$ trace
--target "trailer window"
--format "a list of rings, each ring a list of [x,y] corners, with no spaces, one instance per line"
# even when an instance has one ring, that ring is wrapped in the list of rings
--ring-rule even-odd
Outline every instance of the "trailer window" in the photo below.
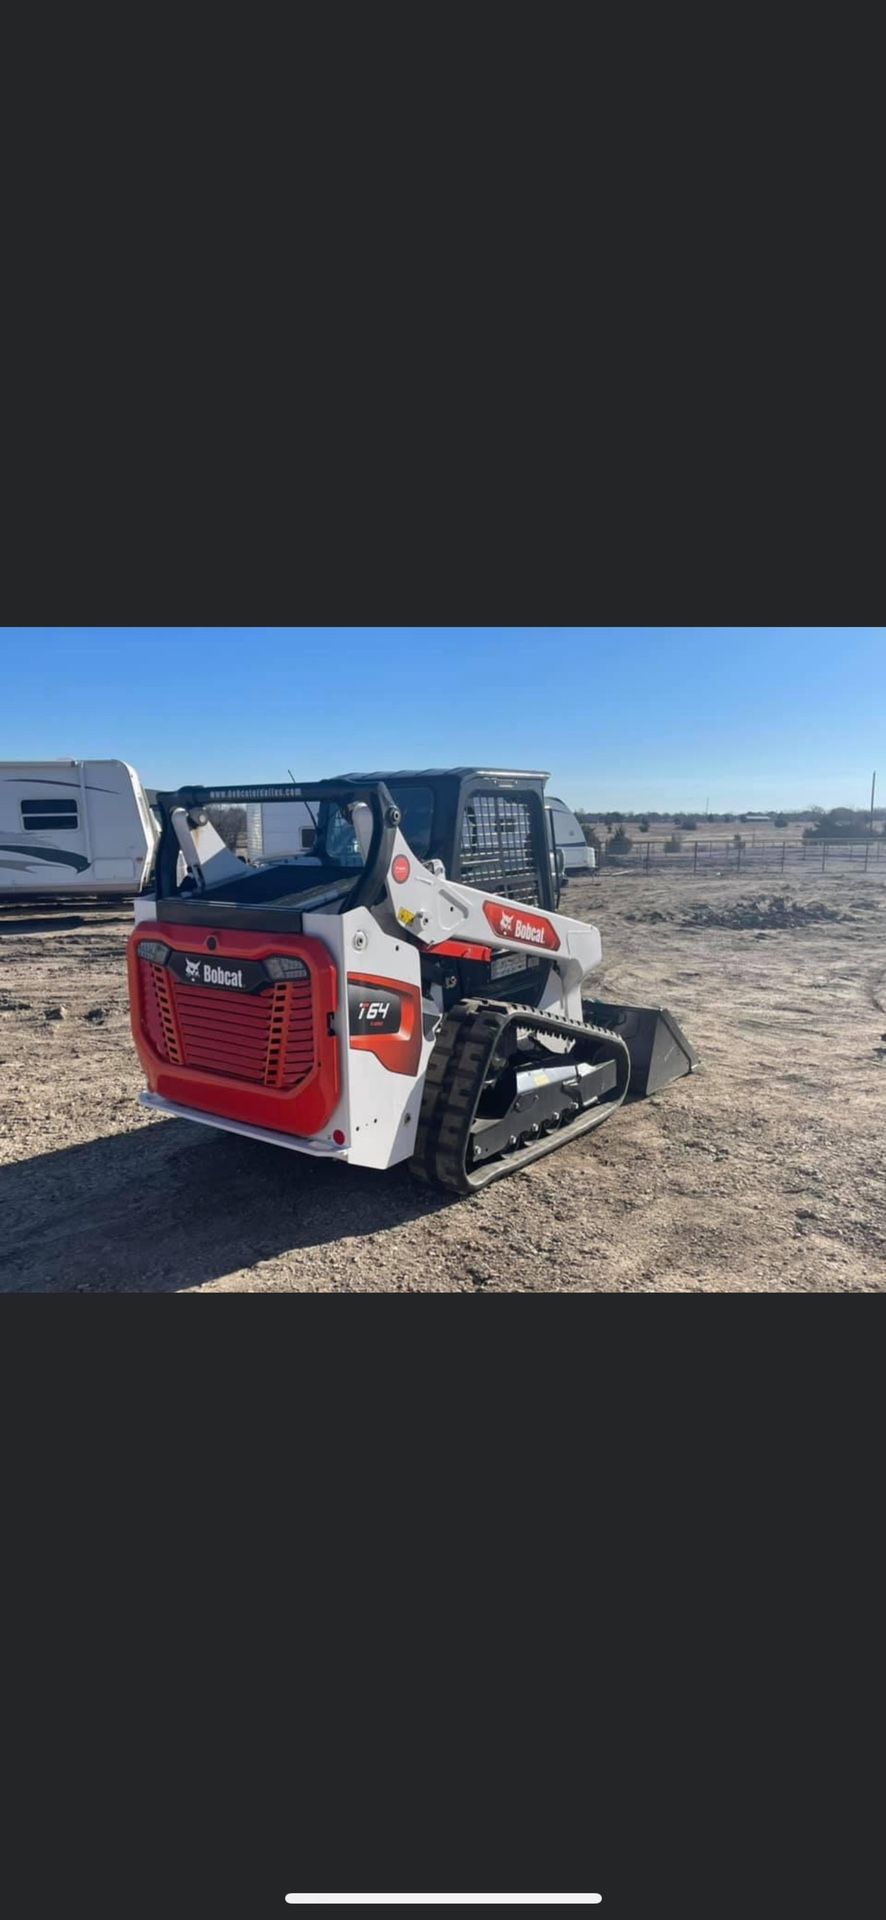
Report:
[[[22,826],[25,831],[41,832],[74,831],[78,829],[79,823],[78,803],[74,800],[42,798],[21,800],[21,814]]]

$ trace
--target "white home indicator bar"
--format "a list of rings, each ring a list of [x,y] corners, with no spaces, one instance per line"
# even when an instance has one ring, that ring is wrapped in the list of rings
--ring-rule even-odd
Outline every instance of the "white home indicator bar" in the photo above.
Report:
[[[440,1905],[444,1906],[473,1905],[579,1906],[602,1903],[602,1896],[598,1893],[393,1893],[321,1893],[289,1893],[284,1897],[289,1905]]]

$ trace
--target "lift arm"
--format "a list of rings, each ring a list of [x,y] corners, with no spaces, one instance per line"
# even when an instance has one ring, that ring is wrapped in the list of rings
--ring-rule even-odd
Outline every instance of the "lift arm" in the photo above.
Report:
[[[424,864],[417,859],[398,827],[385,881],[388,898],[396,921],[426,948],[453,941],[484,946],[495,952],[534,953],[551,961],[553,972],[541,1004],[548,1008],[562,1007],[569,1018],[582,1020],[582,984],[601,961],[602,949],[598,929],[560,914],[526,905],[448,880],[439,863]]]

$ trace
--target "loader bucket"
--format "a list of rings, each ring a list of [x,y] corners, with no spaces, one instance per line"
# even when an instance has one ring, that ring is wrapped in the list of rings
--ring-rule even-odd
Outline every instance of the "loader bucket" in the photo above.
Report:
[[[597,1001],[584,1002],[585,1018],[591,1022],[618,1033],[628,1046],[631,1062],[631,1074],[628,1098],[643,1098],[654,1094],[671,1081],[693,1071],[698,1062],[698,1056],[672,1015],[664,1008],[650,1008]]]

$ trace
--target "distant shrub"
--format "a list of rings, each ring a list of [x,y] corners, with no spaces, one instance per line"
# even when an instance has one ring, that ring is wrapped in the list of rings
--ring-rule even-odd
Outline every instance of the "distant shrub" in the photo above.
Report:
[[[581,823],[586,843],[594,850],[599,864],[602,851],[602,842],[587,819],[582,819]]]
[[[869,838],[870,826],[869,815],[863,811],[844,808],[836,808],[817,816],[814,825],[805,829],[803,837],[807,840],[828,840],[861,841]]]
[[[676,832],[672,832],[670,836],[664,841],[664,851],[667,853],[676,853],[680,851],[682,846],[682,838],[680,834]]]
[[[675,827],[676,827],[688,832],[692,832],[697,831],[697,820],[689,815],[674,816]]]
[[[650,824],[649,819],[644,816],[638,822],[639,831],[642,833],[648,833]]]
[[[773,826],[778,829],[784,829],[789,825],[789,821],[786,815],[779,813],[773,817]]]
[[[626,856],[630,852],[633,842],[622,826],[618,826],[609,839],[607,849],[609,856],[617,858]]]
[[[746,845],[746,838],[739,833],[734,833],[732,843],[737,852],[743,850]]]

